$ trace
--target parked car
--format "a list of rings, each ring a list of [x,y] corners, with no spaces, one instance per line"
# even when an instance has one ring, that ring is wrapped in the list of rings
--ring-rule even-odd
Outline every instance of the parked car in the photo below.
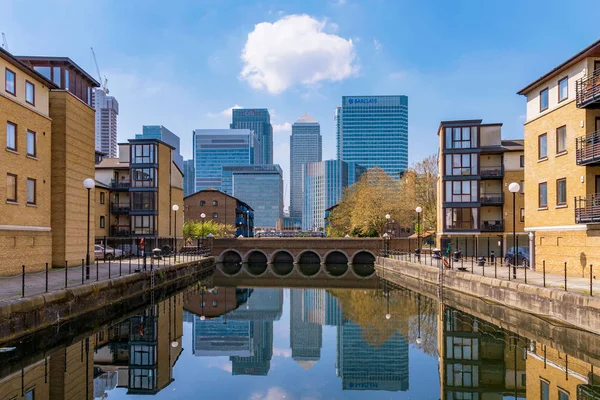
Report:
[[[530,257],[529,248],[525,247],[517,247],[517,264],[524,267],[529,268],[530,262]],[[504,260],[506,265],[512,265],[514,261],[514,247],[510,247],[507,251],[505,255]]]
[[[96,243],[94,253],[96,259],[105,260],[110,260],[123,257],[123,253],[120,249],[115,249],[109,246],[104,246]]]

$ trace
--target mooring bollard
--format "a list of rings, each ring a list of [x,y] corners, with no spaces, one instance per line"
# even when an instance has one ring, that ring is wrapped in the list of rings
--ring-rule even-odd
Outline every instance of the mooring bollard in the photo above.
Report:
[[[25,265],[22,265],[22,297],[25,297]]]

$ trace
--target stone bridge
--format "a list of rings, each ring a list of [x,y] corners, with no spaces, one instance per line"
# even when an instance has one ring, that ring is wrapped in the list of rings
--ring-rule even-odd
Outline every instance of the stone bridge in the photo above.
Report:
[[[223,263],[222,272],[233,276],[243,270],[253,276],[260,276],[269,272],[277,276],[289,276],[295,272],[306,277],[317,276],[324,272],[333,277],[342,277],[349,273],[359,277],[368,277],[374,274],[374,263],[379,251],[383,245],[382,239],[376,238],[237,238],[233,239],[212,239],[211,248],[211,255],[215,256],[218,263]]]

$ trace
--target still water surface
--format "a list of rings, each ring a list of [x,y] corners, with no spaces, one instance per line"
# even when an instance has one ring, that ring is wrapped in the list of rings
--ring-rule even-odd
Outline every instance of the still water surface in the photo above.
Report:
[[[91,334],[78,337],[76,332],[67,332],[75,337],[68,345],[45,350],[44,354],[25,354],[20,360],[0,352],[0,400],[25,399],[129,399],[152,395],[159,399],[398,399],[490,400],[503,399],[600,399],[600,387],[594,388],[594,382],[600,382],[593,365],[599,357],[587,356],[585,361],[566,352],[560,342],[554,347],[536,342],[536,337],[523,337],[425,296],[378,281],[363,289],[259,288],[238,287],[232,277],[230,285],[214,286],[208,282],[167,298],[158,300],[144,309],[123,317],[119,323],[97,329]],[[32,345],[36,338],[30,337],[16,343],[15,347]],[[56,335],[68,334],[58,328]]]

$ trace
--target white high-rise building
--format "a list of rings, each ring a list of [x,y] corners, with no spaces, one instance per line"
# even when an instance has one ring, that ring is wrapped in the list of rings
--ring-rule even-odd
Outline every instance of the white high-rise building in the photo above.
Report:
[[[95,150],[106,154],[110,158],[116,158],[118,146],[117,143],[117,118],[119,111],[119,106],[117,101],[113,96],[109,96],[100,88],[93,89],[92,104],[96,112],[95,137]]]

